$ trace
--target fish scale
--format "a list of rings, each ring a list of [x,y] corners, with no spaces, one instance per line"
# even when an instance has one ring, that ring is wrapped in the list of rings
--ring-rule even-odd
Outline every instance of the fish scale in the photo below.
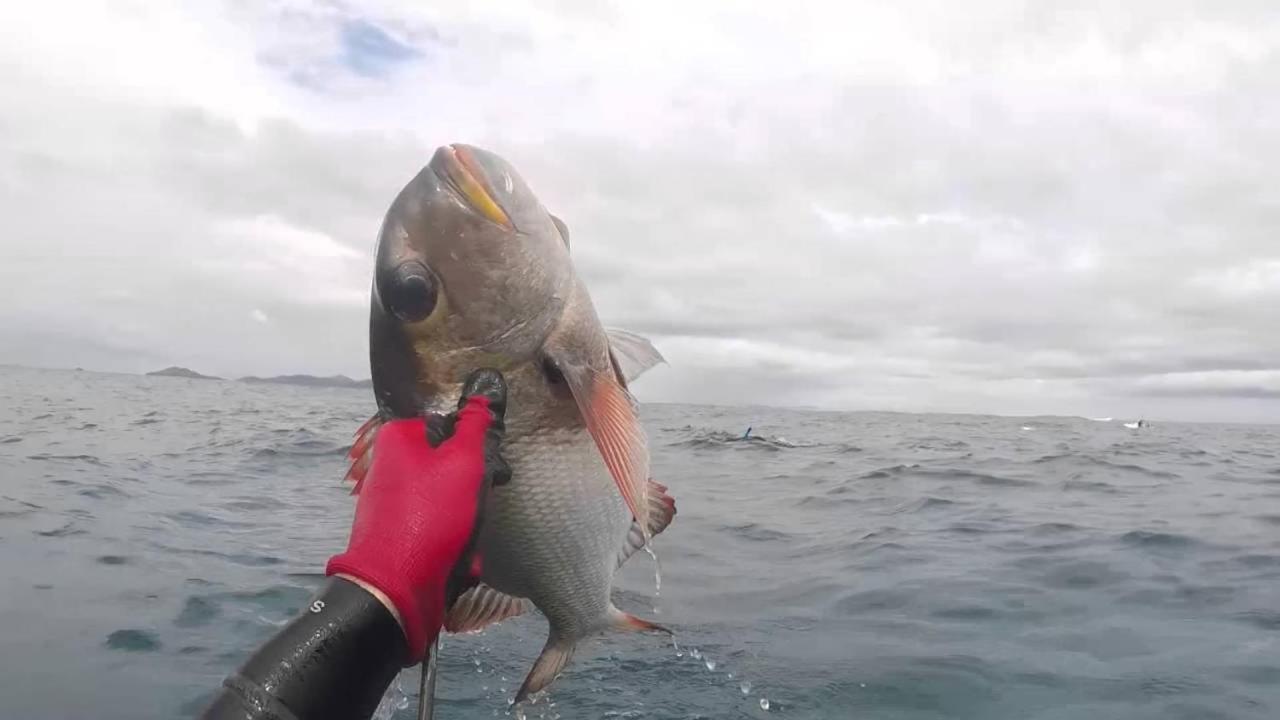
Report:
[[[552,622],[552,632],[593,631],[609,624],[609,590],[618,554],[633,520],[589,435],[583,430],[551,430],[514,437],[504,445],[504,455],[512,467],[512,482],[492,494],[479,547],[484,561],[483,581],[498,591],[530,599]]]

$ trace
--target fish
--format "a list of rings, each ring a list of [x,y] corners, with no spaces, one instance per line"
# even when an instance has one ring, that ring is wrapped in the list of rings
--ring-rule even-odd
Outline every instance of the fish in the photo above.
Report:
[[[459,597],[446,615],[445,630],[452,633],[475,632],[536,608],[548,621],[548,639],[513,700],[519,702],[553,684],[584,640],[609,630],[672,632],[663,626],[619,610],[612,600],[613,577],[624,563],[666,529],[675,517],[676,505],[666,486],[651,478],[648,442],[630,385],[646,371],[666,360],[646,336],[603,325],[570,256],[570,230],[563,220],[549,212],[512,165],[494,152],[461,143],[441,146],[391,202],[379,231],[370,298],[369,355],[377,413],[358,429],[350,452],[348,477],[357,493],[370,465],[377,431],[388,420],[450,410],[457,402],[465,375],[482,366],[502,371],[509,387],[502,454],[511,468],[511,479],[489,493],[476,546],[480,583]]]

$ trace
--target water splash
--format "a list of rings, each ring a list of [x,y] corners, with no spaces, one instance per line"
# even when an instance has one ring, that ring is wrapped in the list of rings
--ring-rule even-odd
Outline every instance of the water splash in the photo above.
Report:
[[[759,700],[759,705],[761,710],[768,711],[770,708],[770,701],[765,697],[761,697]]]
[[[386,692],[372,716],[372,720],[392,720],[394,715],[409,708],[410,702],[409,696],[404,690],[403,681],[408,670],[401,672]]]
[[[661,610],[658,605],[661,594],[661,563],[657,553],[651,548],[650,539],[646,536],[646,541],[643,547],[644,551],[650,556],[654,563],[654,576],[655,584],[654,601],[652,610],[655,615],[661,614]]]
[[[747,680],[743,680],[739,686],[741,693],[745,696],[749,695],[752,687],[751,682]]]

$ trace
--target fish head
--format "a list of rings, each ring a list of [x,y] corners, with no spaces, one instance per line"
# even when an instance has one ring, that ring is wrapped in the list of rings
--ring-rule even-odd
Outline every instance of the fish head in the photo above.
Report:
[[[413,416],[434,404],[447,404],[467,373],[481,365],[505,371],[533,359],[559,320],[574,281],[563,224],[555,221],[513,166],[498,155],[469,145],[456,144],[439,147],[428,164],[401,192],[388,209],[379,237],[372,292],[370,350],[375,394],[382,410],[396,416]]]

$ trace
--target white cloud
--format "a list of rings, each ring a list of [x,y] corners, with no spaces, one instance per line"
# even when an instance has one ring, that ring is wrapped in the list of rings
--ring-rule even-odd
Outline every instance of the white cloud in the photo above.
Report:
[[[442,142],[472,141],[507,155],[574,232],[574,255],[606,320],[656,335],[672,361],[641,385],[649,398],[1114,415],[1152,408],[1186,417],[1277,417],[1245,396],[1262,381],[1181,386],[1197,374],[1277,370],[1275,201],[1280,105],[1280,8],[1269,2],[1206,5],[1185,0],[1071,8],[996,0],[978,3],[658,2],[624,4],[378,0],[343,5],[305,0],[180,4],[134,1],[14,4],[0,21],[0,211],[0,361],[49,362],[134,370],[177,361],[222,374],[302,371],[366,375],[365,318],[373,237],[391,198]]]

